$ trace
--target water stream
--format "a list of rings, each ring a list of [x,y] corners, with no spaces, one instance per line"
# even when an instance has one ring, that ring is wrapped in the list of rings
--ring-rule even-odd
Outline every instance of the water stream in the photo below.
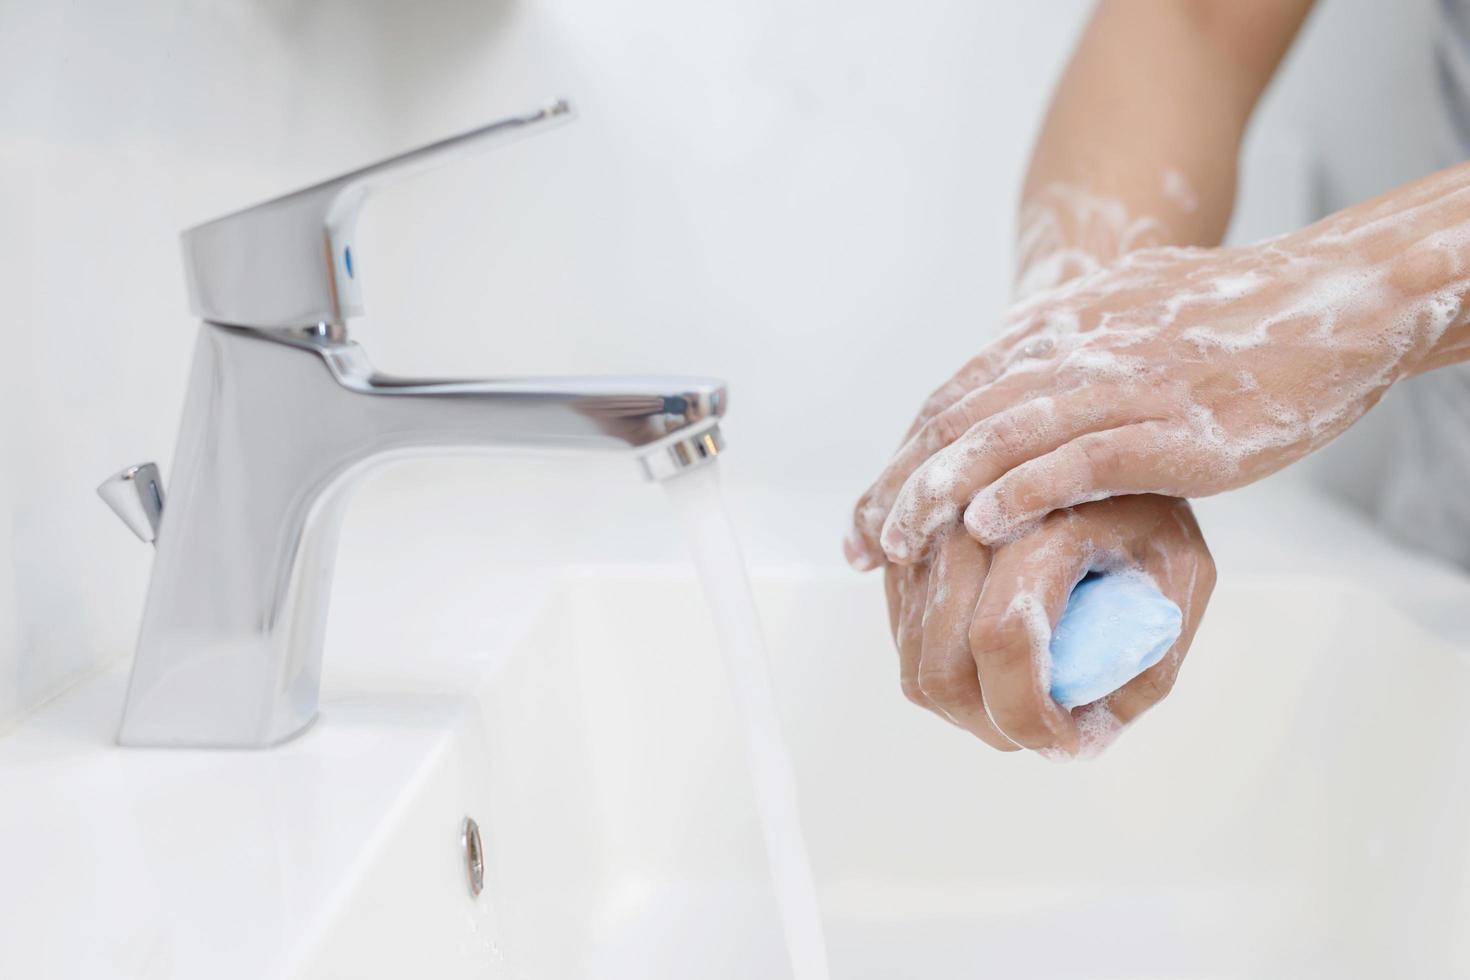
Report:
[[[728,679],[744,729],[744,741],[776,897],[786,940],[794,980],[828,980],[827,956],[816,891],[800,822],[795,778],[790,756],[782,736],[760,624],[737,539],[724,505],[716,465],[706,465],[663,482],[687,537],[713,617]]]

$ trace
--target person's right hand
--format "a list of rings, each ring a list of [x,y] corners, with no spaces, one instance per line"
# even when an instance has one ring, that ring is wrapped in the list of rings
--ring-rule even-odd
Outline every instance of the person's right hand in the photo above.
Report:
[[[902,689],[908,698],[1005,752],[1024,747],[1059,756],[1094,755],[1113,740],[1121,728],[1169,693],[1216,581],[1214,564],[1187,502],[1159,496],[1121,496],[1053,513],[1026,535],[991,551],[958,528],[941,538],[928,561],[885,569],[890,619],[899,656]],[[1048,673],[1050,637],[1075,585],[1090,571],[1123,567],[1142,569],[1183,612],[1182,635],[1160,662],[1108,697],[1068,712],[1050,698]]]
[[[1052,510],[1109,496],[1150,493],[1193,499],[1242,486],[1292,463],[1342,433],[1398,379],[1465,356],[1470,349],[1470,273],[1462,268],[1464,227],[1431,234],[1424,230],[1447,180],[1470,199],[1470,174],[1457,171],[1401,193],[1392,203],[1411,212],[1383,217],[1366,205],[1280,239],[1231,248],[1149,248],[1015,306],[1007,314],[1008,332],[960,370],[925,406],[912,436],[858,503],[847,550],[854,565],[917,562],[959,518],[975,538],[994,545]]]

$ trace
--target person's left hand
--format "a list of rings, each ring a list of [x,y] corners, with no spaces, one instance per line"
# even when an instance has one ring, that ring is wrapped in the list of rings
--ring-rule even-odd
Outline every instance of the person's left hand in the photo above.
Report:
[[[1003,751],[1025,748],[1062,756],[1091,755],[1109,744],[1121,728],[1167,694],[1193,638],[1216,579],[1213,562],[1186,501],[1143,494],[1113,498],[1053,513],[1027,535],[991,551],[958,529],[942,537],[928,560],[908,565],[889,565],[885,571],[891,624],[899,654],[901,687],[908,698]],[[1048,674],[1050,636],[1076,583],[1089,571],[1121,567],[1141,568],[1184,613],[1181,636],[1160,662],[1107,698],[1068,712],[1050,698]]]

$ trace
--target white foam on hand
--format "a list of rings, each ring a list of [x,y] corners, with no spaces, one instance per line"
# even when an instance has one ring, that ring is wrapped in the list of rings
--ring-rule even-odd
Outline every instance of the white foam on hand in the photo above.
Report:
[[[1144,247],[1106,264],[1095,256],[1136,246],[1156,233],[1156,224],[1084,195],[1054,191],[1021,235],[1028,283],[1064,266],[1077,277],[1012,306],[1004,336],[970,361],[927,402],[909,440],[859,503],[849,553],[870,562],[919,560],[939,533],[959,522],[986,544],[1007,540],[1050,511],[1107,496],[1144,493],[1196,498],[1241,486],[1288,465],[1340,435],[1401,378],[1463,355],[1470,343],[1470,270],[1463,258],[1470,241],[1470,169],[1457,168],[1396,195],[1284,237],[1235,248]],[[1063,253],[1080,230],[1092,258],[1092,265]],[[1063,221],[1056,210],[1069,201],[1076,212]]]

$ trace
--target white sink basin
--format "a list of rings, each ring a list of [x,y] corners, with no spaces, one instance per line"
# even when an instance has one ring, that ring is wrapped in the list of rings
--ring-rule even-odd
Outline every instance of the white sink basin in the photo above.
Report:
[[[687,570],[645,565],[568,573],[521,602],[526,623],[515,640],[478,655],[415,645],[408,627],[355,638],[375,655],[330,649],[322,719],[299,740],[267,753],[123,750],[111,746],[125,676],[118,670],[79,686],[0,740],[0,977],[91,977],[782,978],[788,971],[745,764],[706,609]],[[1174,694],[1098,761],[1068,766],[993,752],[901,699],[876,578],[798,566],[755,576],[795,763],[836,979],[1002,976],[1008,978],[1444,978],[1470,975],[1470,792],[1463,774],[1470,751],[1470,673],[1456,652],[1373,592],[1326,575],[1226,574]],[[483,828],[486,891],[471,898],[458,836],[465,815]]]
[[[759,588],[799,774],[808,833],[822,895],[835,977],[1445,977],[1465,975],[1470,795],[1456,777],[1470,744],[1464,711],[1470,680],[1460,660],[1372,595],[1313,579],[1260,580],[1223,587],[1175,695],[1096,763],[1058,767],[1027,755],[996,755],[901,700],[872,582],[795,575]],[[497,944],[507,975],[534,977],[779,977],[786,971],[732,713],[694,584],[674,578],[584,576],[568,581],[506,667],[485,690],[485,825]],[[365,934],[336,948],[362,956],[346,976],[382,961]]]

